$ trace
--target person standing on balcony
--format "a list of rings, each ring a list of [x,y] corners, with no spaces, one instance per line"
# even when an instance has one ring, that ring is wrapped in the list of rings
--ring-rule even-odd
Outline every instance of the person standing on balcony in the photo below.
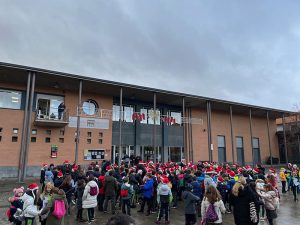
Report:
[[[58,118],[60,121],[63,117],[63,114],[65,110],[66,107],[65,106],[64,102],[61,102],[59,106],[58,107]]]

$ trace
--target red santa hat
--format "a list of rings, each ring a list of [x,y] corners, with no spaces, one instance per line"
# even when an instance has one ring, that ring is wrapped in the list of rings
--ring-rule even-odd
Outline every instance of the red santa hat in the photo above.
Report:
[[[37,183],[32,183],[28,185],[28,190],[34,191],[32,190],[37,190],[39,187]]]
[[[112,170],[112,167],[110,166],[106,166],[106,171],[108,171]]]
[[[60,170],[57,175],[57,177],[60,177],[58,178],[63,177],[63,174]]]
[[[206,171],[207,174],[214,174],[212,173],[216,174],[215,170],[211,167],[209,168],[207,168]]]
[[[229,174],[230,179],[231,178],[234,178],[236,175],[234,171],[231,171]]]
[[[252,170],[251,166],[247,165],[244,167],[242,168],[247,171],[251,171]]]
[[[162,181],[164,184],[168,184],[169,183],[169,179],[166,177],[165,176],[162,180]]]
[[[46,163],[42,164],[43,167],[48,167],[48,164],[44,164]]]
[[[221,183],[225,181],[224,180],[222,176],[220,176],[216,179],[219,180],[217,181]]]
[[[258,168],[254,168],[253,171],[253,173],[257,173],[256,174],[260,172]]]
[[[69,164],[69,162],[70,161],[66,160],[65,159],[64,164]]]
[[[269,170],[271,173],[275,173],[276,172],[274,168],[269,168]]]

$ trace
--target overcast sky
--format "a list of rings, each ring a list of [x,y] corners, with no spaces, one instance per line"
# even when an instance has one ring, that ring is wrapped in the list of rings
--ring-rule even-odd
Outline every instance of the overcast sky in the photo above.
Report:
[[[55,70],[128,83],[222,99],[288,110],[293,110],[293,104],[300,103],[300,1],[252,0],[222,0],[197,0],[193,1],[169,0],[104,0],[96,0],[76,1],[72,0],[40,1],[23,1],[7,0],[0,3],[0,61]]]

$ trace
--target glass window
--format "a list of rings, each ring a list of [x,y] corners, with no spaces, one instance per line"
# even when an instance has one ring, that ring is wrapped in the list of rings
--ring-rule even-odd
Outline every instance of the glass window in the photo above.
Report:
[[[0,129],[0,134],[2,132],[3,128],[1,126]]]
[[[124,118],[125,122],[133,122],[132,118],[133,112],[133,110],[134,112],[133,107],[129,106],[124,106]]]
[[[87,137],[92,137],[92,132],[87,132]]]
[[[160,110],[157,109],[155,112],[153,109],[143,109],[146,111],[142,112],[142,109],[141,112],[142,113],[145,113],[145,117],[149,120],[144,122],[145,123],[149,122],[147,123],[149,124],[154,124],[154,117],[155,119],[155,123],[156,125],[160,125],[161,121],[160,120]]]
[[[47,135],[51,135],[51,130],[46,130],[46,132],[45,132]]]
[[[103,132],[99,132],[99,137],[103,138],[101,137],[103,137]]]
[[[146,124],[147,124],[147,120],[148,114],[147,113],[147,109],[144,109],[144,108],[140,110],[141,114],[144,114],[145,116],[145,120],[142,120],[141,123]]]
[[[18,142],[18,137],[17,136],[13,136],[12,138],[12,142]]]
[[[87,139],[87,144],[91,144],[92,140],[91,139]]]
[[[60,130],[60,135],[63,136],[64,136],[64,130]]]
[[[37,129],[32,129],[32,135],[36,135],[37,133]]]
[[[253,148],[259,148],[260,147],[259,144],[259,138],[253,138],[252,140]]]
[[[82,109],[83,107],[83,112],[87,115],[95,115],[98,111],[99,108],[97,102],[91,99],[88,100],[84,102],[83,101]]]
[[[16,128],[13,128],[13,134],[18,134],[18,130],[20,129]]]
[[[57,119],[58,117],[58,107],[63,101],[64,103],[64,97],[62,96],[49,95],[41,94],[37,94],[37,100],[36,104],[37,112],[37,117],[40,119],[49,119],[49,118],[53,119]]]
[[[101,144],[103,143],[103,140],[102,139],[98,139],[98,143]]]
[[[225,147],[225,136],[218,136],[218,147]]]
[[[50,143],[51,142],[51,138],[50,137],[46,137],[45,140],[46,143]]]
[[[0,143],[2,140],[2,136],[0,136]]]
[[[22,95],[21,92],[16,91],[12,91],[0,89],[0,108],[20,109],[21,109],[21,99]]]
[[[115,121],[119,121],[120,117],[120,106],[116,105],[113,105],[113,116],[112,120]]]
[[[59,142],[62,143],[64,143],[64,138],[59,138]]]
[[[170,115],[172,117],[175,119],[175,124],[177,124],[181,125],[182,121],[182,119],[181,112],[171,112]]]
[[[35,143],[36,141],[36,137],[31,137],[31,142]]]
[[[239,148],[243,148],[243,138],[241,137],[236,137],[236,147]]]

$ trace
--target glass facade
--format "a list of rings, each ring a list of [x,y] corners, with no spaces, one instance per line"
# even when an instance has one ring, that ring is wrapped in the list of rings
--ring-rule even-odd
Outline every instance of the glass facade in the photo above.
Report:
[[[21,109],[21,99],[22,95],[21,92],[15,91],[6,90],[0,89],[0,108],[18,109]]]

